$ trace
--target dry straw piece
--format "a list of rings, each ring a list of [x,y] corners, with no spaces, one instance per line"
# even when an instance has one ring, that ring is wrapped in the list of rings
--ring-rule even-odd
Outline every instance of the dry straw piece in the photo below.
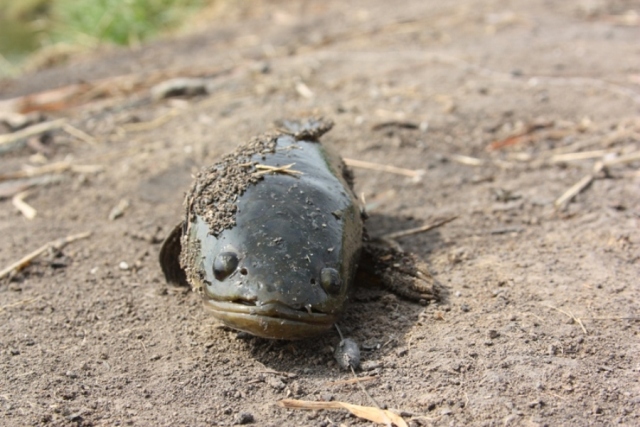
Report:
[[[28,254],[19,260],[0,271],[0,280],[14,271],[18,271],[28,266],[33,260],[46,251],[51,248],[57,249],[59,250],[71,242],[89,237],[93,233],[89,232],[85,232],[65,237],[49,242],[32,252]]]
[[[363,419],[388,426],[409,427],[403,418],[393,412],[373,407],[368,407],[337,401],[328,402],[318,401],[307,401],[291,399],[284,399],[277,402],[281,407],[293,409],[305,409],[309,410],[332,409],[346,409],[354,415]]]

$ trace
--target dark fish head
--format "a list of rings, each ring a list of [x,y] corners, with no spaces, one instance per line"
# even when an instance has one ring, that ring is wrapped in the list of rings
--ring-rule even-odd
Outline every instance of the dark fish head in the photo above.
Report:
[[[295,163],[291,168],[303,173],[296,176],[278,173],[267,175],[257,183],[250,186],[238,199],[234,226],[216,235],[212,234],[206,220],[194,214],[185,228],[182,242],[182,263],[191,286],[203,295],[207,307],[228,326],[267,338],[298,339],[316,335],[330,328],[336,321],[346,303],[359,258],[362,236],[362,223],[358,204],[341,175],[339,166],[334,165],[322,146],[313,142],[296,142],[295,147],[285,153],[261,159],[264,164],[278,165]]]

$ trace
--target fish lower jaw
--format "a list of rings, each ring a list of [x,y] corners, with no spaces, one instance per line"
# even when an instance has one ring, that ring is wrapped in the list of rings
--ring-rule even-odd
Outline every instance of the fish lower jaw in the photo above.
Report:
[[[271,303],[260,305],[249,305],[237,302],[221,301],[207,299],[204,306],[218,319],[228,327],[249,333],[263,338],[293,340],[307,338],[319,335],[330,329],[337,320],[338,315],[304,311],[291,308],[279,303]]]

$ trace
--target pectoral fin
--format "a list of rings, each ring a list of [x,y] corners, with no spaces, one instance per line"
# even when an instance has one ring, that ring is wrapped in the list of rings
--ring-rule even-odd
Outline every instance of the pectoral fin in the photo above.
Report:
[[[187,280],[186,275],[180,264],[181,242],[181,238],[183,230],[183,222],[181,222],[176,226],[175,226],[163,243],[159,255],[159,261],[167,282],[179,286],[190,286]]]
[[[391,247],[377,245],[369,243],[363,246],[363,252],[357,278],[367,277],[369,281],[381,285],[400,297],[419,302],[437,301],[442,299],[443,289],[431,275],[426,264],[413,254],[401,252]]]

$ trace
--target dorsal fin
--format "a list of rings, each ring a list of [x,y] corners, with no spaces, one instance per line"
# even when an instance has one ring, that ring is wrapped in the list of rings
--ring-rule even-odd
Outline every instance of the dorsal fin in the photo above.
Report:
[[[297,140],[316,141],[333,127],[333,121],[319,117],[308,117],[310,118],[298,119],[292,119],[280,120],[275,123],[278,131],[292,136]]]

